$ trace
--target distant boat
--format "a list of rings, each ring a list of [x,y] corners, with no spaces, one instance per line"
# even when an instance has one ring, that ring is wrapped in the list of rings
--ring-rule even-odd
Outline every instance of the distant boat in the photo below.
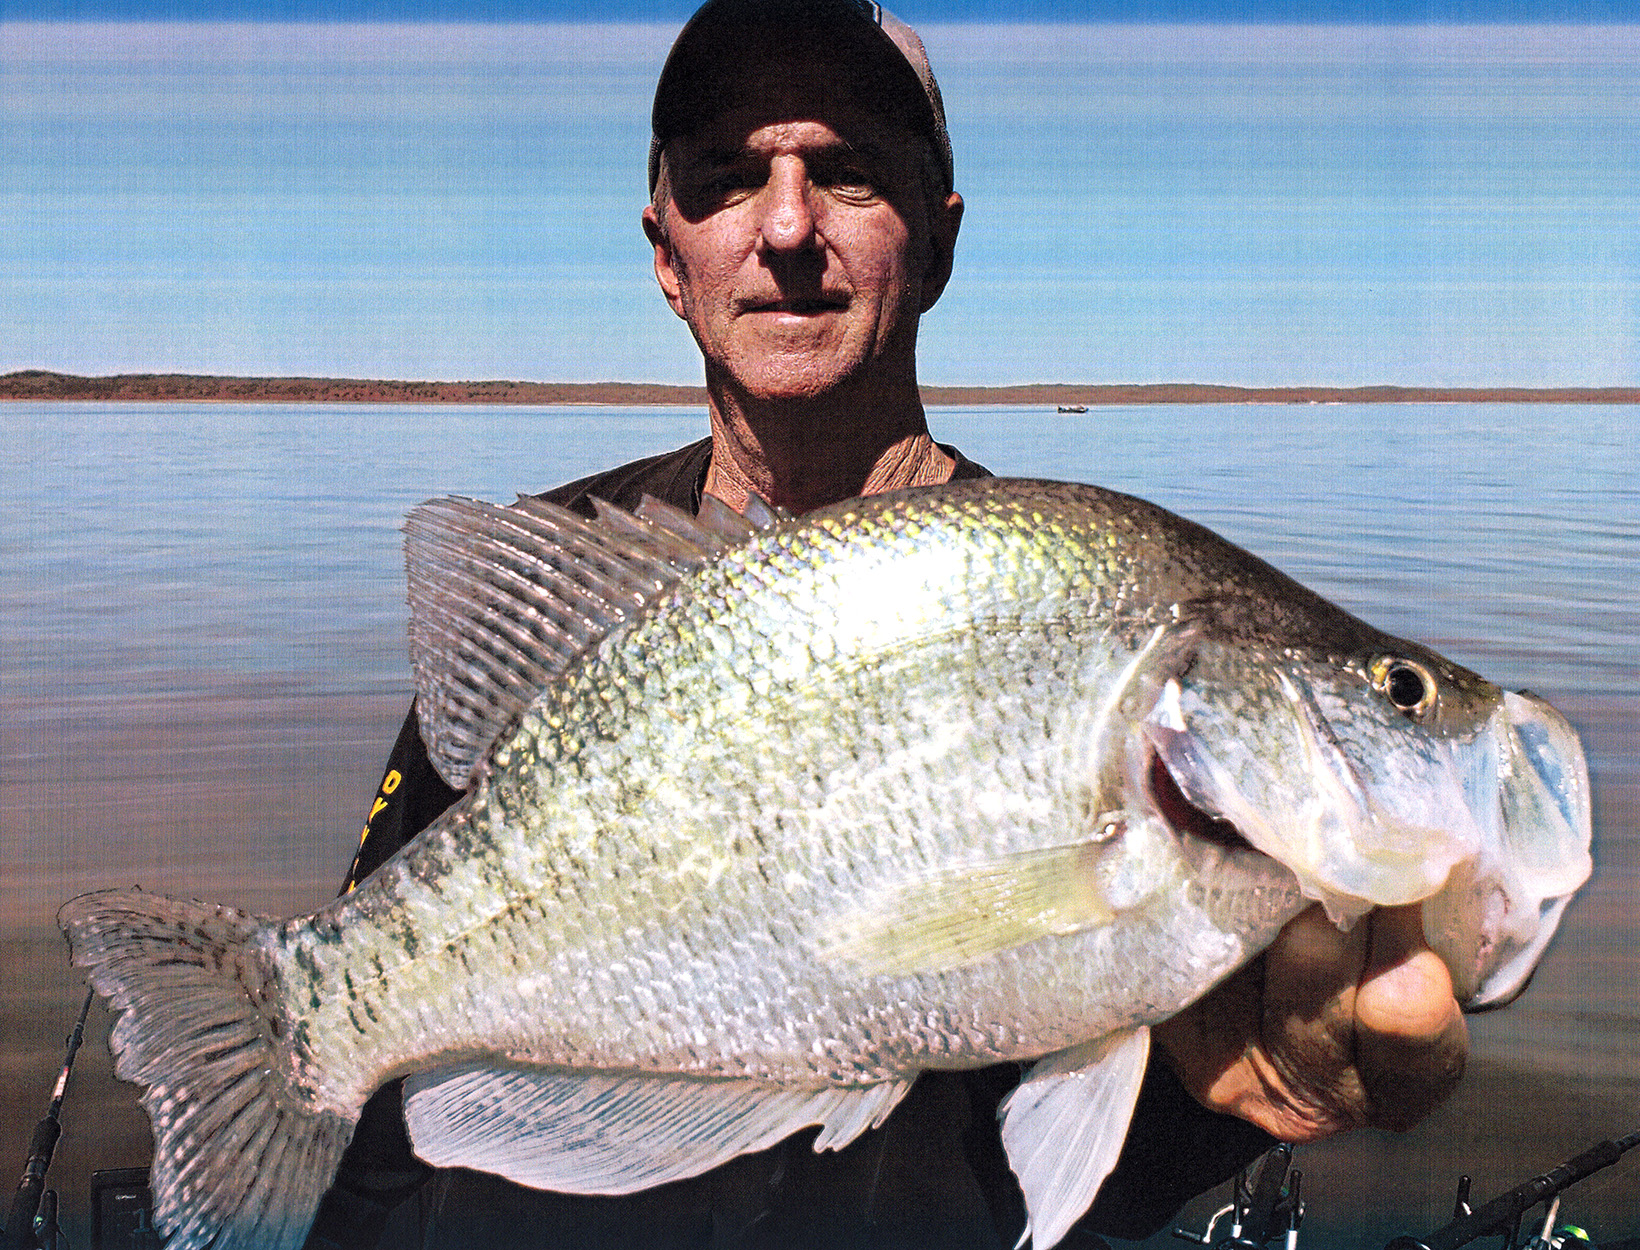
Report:
[[[1086,413],[1088,409],[1087,405],[1057,405],[1057,413]]]

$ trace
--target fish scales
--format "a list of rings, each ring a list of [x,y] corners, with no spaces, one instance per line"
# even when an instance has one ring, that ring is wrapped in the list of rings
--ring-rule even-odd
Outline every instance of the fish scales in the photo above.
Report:
[[[1344,925],[1375,905],[1425,900],[1426,928],[1466,998],[1499,1000],[1524,981],[1588,864],[1587,782],[1575,736],[1540,699],[1506,693],[1420,647],[1381,634],[1200,527],[1132,498],[1068,484],[983,481],[857,501],[761,528],[652,510],[590,524],[541,504],[429,503],[407,526],[418,707],[433,760],[468,796],[352,893],[311,915],[278,922],[143,895],[86,896],[63,909],[76,956],[124,1014],[114,1036],[120,1074],[152,1083],[198,1039],[238,1039],[203,1073],[152,1087],[157,1211],[177,1247],[297,1245],[361,1104],[382,1081],[406,1075],[406,1113],[416,1150],[437,1164],[482,1167],[542,1187],[611,1194],[678,1179],[817,1123],[816,1149],[839,1147],[885,1116],[921,1069],[1039,1060],[1001,1115],[1003,1144],[1020,1177],[1038,1246],[1056,1242],[1091,1200],[1121,1145],[1154,1023],[1176,1012],[1253,955],[1313,899]],[[242,1124],[253,1156],[291,1192],[223,1179],[217,1124]],[[171,942],[164,978],[146,967]],[[230,1108],[209,1091],[226,1078]]]
[[[901,1052],[872,1061],[870,1049],[823,1074],[834,1080],[881,1079],[945,1040],[927,1021],[946,995],[923,992],[896,1019],[843,982],[812,984],[802,918],[823,916],[906,868],[980,861],[1075,835],[1044,788],[1054,700],[1116,668],[1149,622],[1104,621],[1086,612],[1087,591],[1121,574],[1090,529],[1049,533],[1020,510],[943,509],[866,529],[881,563],[861,570],[843,522],[775,548],[734,552],[687,593],[608,645],[570,681],[551,688],[504,745],[466,812],[381,873],[381,886],[335,905],[336,928],[369,949],[405,950],[411,926],[415,953],[377,978],[376,1014],[411,1024],[399,1043],[381,1026],[367,1034],[379,1054],[425,1060],[420,1007],[431,988],[472,987],[453,1014],[469,1032],[451,1047],[498,1051],[537,1062],[780,1077],[812,1076],[815,1042],[849,1032],[844,1013],[866,1012],[872,1034],[903,1037]],[[468,974],[463,951],[470,942],[494,943],[512,966],[553,968],[538,997],[502,993]],[[670,980],[650,984],[659,1011],[627,1014],[609,971],[682,947]],[[990,1038],[980,1060],[1035,1054],[1067,1041],[1063,1026],[1053,1034]],[[309,1031],[316,1039],[360,1036],[330,985],[309,991],[336,1008]],[[812,619],[823,613],[840,617],[828,659],[812,655]],[[976,677],[1031,691],[1036,710],[996,702]],[[973,532],[960,565],[949,559],[944,526]],[[557,902],[547,917],[513,907],[537,894]],[[346,946],[324,948],[337,971],[360,962]],[[932,813],[906,801],[931,791],[952,797]],[[1030,1020],[1035,983],[1019,985],[1018,1019]],[[782,1055],[752,1041],[805,1022],[783,1039]],[[803,760],[805,773],[779,792],[789,759]],[[895,584],[862,596],[881,569]],[[730,719],[740,726],[732,738],[707,733]],[[315,1059],[326,1070],[348,1066],[340,1054]],[[1035,822],[1001,818],[1034,805]],[[370,1070],[354,1104],[382,1078]],[[898,984],[881,988],[885,1001],[907,992]]]

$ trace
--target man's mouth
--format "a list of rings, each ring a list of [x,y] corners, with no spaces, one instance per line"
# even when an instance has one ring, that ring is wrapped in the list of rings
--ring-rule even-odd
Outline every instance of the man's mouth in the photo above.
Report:
[[[748,301],[744,306],[745,312],[799,315],[811,315],[847,309],[848,297],[840,295],[821,295],[813,297],[784,297],[776,299],[759,301]]]

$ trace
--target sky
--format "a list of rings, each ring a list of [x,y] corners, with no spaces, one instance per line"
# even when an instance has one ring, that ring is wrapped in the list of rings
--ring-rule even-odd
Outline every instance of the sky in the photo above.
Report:
[[[1640,16],[1634,0],[902,0],[892,11],[912,24],[951,22],[1295,22],[1408,23],[1471,22],[1625,22]],[[45,18],[50,19],[381,21],[386,20],[608,22],[683,22],[699,0],[598,0],[593,4],[556,0],[0,0],[0,20]]]
[[[1638,385],[1640,370],[1640,0],[1359,0],[1145,0],[1074,7],[1035,0],[923,0],[897,9],[919,25],[944,88],[966,213],[952,285],[923,323],[920,376],[934,384],[1192,381],[1247,385]],[[685,5],[617,0],[590,15],[556,1],[449,5],[253,0],[0,0],[0,369],[466,379],[698,382],[694,344],[657,296],[640,230],[649,94]]]

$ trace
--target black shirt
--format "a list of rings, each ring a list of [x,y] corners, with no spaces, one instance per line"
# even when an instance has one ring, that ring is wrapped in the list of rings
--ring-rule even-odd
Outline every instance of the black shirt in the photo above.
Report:
[[[969,1072],[925,1072],[882,1127],[865,1133],[842,1151],[817,1154],[809,1147],[817,1130],[806,1130],[765,1151],[742,1156],[704,1175],[621,1197],[571,1195],[528,1189],[493,1175],[460,1169],[437,1172],[413,1156],[403,1124],[399,1083],[386,1086],[369,1102],[308,1239],[309,1250],[423,1247],[427,1250],[572,1250],[772,1250],[776,1247],[948,1247],[952,1250],[1005,1250],[1017,1241],[1025,1221],[1024,1201],[1001,1146],[995,1111],[1022,1076],[1019,1064],[1003,1064]],[[1230,1176],[1275,1142],[1249,1123],[1210,1112],[1191,1099],[1162,1062],[1150,1065],[1123,1154],[1094,1205],[1061,1246],[1098,1246],[1097,1232],[1137,1239],[1159,1230],[1186,1199]],[[429,763],[413,707],[395,743],[343,891],[350,889],[459,799]],[[711,447],[708,439],[562,486],[539,497],[591,517],[594,496],[632,511],[646,494],[693,513],[699,508]],[[988,476],[987,471],[949,447],[957,481]]]

